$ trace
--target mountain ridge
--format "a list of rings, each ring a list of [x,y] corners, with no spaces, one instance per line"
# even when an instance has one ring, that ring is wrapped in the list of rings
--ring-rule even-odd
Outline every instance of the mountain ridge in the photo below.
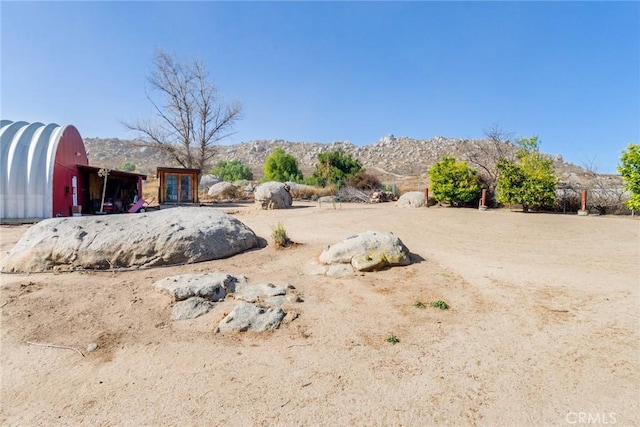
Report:
[[[472,156],[479,157],[485,162],[491,162],[485,155],[495,143],[487,139],[468,139],[437,136],[426,139],[418,139],[388,135],[371,144],[359,146],[347,141],[336,141],[329,143],[307,142],[294,142],[281,139],[255,140],[226,145],[218,145],[216,154],[212,163],[222,160],[238,160],[250,167],[256,180],[263,176],[262,167],[267,156],[274,149],[280,147],[297,159],[300,169],[306,177],[313,171],[319,153],[338,150],[348,153],[359,159],[366,169],[383,180],[393,180],[411,177],[425,178],[428,170],[432,165],[446,155],[469,161]],[[114,138],[85,138],[90,165],[103,167],[116,168],[126,161],[136,165],[136,172],[153,175],[158,166],[178,166],[174,160],[157,148],[140,146],[139,141]],[[564,161],[561,155],[544,154],[553,160],[554,168],[561,182],[579,183],[592,177],[594,173],[580,166]],[[499,143],[503,151],[512,155],[517,148],[511,143],[507,141]],[[615,175],[602,175],[615,181]]]

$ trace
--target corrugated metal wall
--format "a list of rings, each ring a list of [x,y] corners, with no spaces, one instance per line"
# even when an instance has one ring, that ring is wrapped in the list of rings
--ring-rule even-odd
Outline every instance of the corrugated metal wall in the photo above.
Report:
[[[0,206],[0,219],[25,219],[48,218],[60,213],[64,216],[69,216],[67,204],[71,204],[66,187],[71,186],[71,175],[77,175],[77,164],[88,165],[88,160],[82,139],[75,127],[71,126],[62,127],[56,124],[45,125],[41,123],[13,122],[3,119],[0,123]]]

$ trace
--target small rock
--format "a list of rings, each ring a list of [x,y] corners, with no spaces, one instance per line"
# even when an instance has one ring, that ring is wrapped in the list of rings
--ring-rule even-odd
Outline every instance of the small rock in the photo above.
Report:
[[[234,297],[236,299],[245,301],[251,303],[253,303],[265,297],[269,297],[282,296],[286,294],[286,289],[282,287],[270,283],[268,284],[263,284],[251,285],[243,284],[237,287]]]
[[[353,268],[348,264],[337,264],[335,265],[331,265],[326,271],[326,275],[330,277],[341,277],[355,274]]]
[[[246,303],[242,303],[237,306],[220,322],[216,331],[217,333],[234,332],[242,332],[247,331],[260,332],[277,329],[285,316],[285,312],[279,308],[268,308]]]
[[[97,350],[98,348],[98,344],[96,343],[91,343],[86,347],[87,352],[93,352]]]
[[[208,313],[214,306],[212,302],[200,297],[193,297],[182,301],[177,302],[174,306],[172,312],[172,320],[178,320],[193,319]]]
[[[287,301],[293,303],[300,303],[305,301],[298,295],[294,294],[293,294],[291,294],[286,296]]]
[[[274,296],[269,298],[268,298],[264,301],[267,305],[272,306],[280,306],[289,300],[287,298],[286,296]]]
[[[311,275],[324,275],[327,273],[327,269],[325,266],[319,265],[317,262],[313,261],[310,264],[310,266],[308,274]]]
[[[236,287],[246,283],[246,278],[242,276],[236,276],[224,273],[204,273],[200,274],[186,274],[164,278],[154,283],[155,288],[170,294],[177,301],[184,300],[195,296],[204,298],[211,301],[219,301],[224,299],[228,293],[235,293]]]

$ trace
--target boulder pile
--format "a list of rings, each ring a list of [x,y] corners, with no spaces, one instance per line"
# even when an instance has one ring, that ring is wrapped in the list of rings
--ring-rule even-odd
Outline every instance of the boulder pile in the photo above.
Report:
[[[281,307],[287,303],[298,303],[304,300],[296,293],[292,291],[296,289],[291,285],[284,287],[269,283],[263,284],[250,285],[244,276],[238,276],[225,273],[201,273],[199,274],[186,274],[164,278],[154,283],[156,289],[171,296],[174,302],[172,310],[172,320],[194,319],[206,314],[214,308],[216,304],[230,298],[241,301],[218,325],[216,332],[242,332],[246,331],[261,332],[278,328],[287,314]]]

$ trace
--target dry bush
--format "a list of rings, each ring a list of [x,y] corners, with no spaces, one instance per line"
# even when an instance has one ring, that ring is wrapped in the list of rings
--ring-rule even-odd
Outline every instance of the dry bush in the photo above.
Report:
[[[346,181],[346,185],[352,187],[356,189],[365,191],[378,190],[382,189],[382,185],[380,181],[376,176],[365,171],[361,171],[357,173],[348,177]]]
[[[216,199],[235,200],[240,199],[243,197],[244,193],[243,189],[239,187],[235,186],[230,187],[226,188],[217,196],[216,195]]]
[[[158,190],[159,182],[157,178],[152,178],[154,179],[149,179],[143,183],[142,190],[143,191],[142,198],[148,202],[155,199],[151,205],[158,205]]]
[[[618,215],[625,215],[630,214],[630,210],[624,204],[625,198],[625,194],[620,188],[607,188],[603,186],[597,187],[587,189],[587,200],[586,207],[588,212],[592,214],[603,215],[609,214]],[[581,190],[572,186],[556,190],[556,203],[553,210],[559,212],[574,213],[581,209]]]
[[[291,187],[290,192],[293,199],[297,199],[308,200],[320,197],[337,194],[337,190],[336,186],[332,185],[325,187],[319,187],[303,185]]]
[[[553,211],[560,212],[577,212],[581,207],[581,196],[579,192],[571,188],[562,189],[556,190],[556,201],[552,209]]]
[[[395,193],[398,197],[403,194],[408,192],[417,191],[424,191],[425,187],[429,186],[429,182],[427,178],[423,176],[411,176],[391,181],[382,181],[382,189],[387,191],[391,191],[395,185]]]

